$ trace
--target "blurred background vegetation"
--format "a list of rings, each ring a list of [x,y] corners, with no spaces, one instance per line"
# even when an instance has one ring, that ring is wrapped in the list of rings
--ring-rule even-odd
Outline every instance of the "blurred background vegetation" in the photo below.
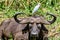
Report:
[[[25,14],[21,16],[26,17],[27,17],[32,14],[32,11],[35,6],[39,3],[41,3],[41,7],[39,9],[37,13],[38,15],[42,15],[49,18],[46,19],[50,19],[51,17],[46,16],[46,12],[50,12],[55,15],[56,15],[57,19],[55,23],[51,25],[50,24],[47,28],[49,29],[49,35],[50,35],[53,36],[48,39],[51,40],[60,40],[59,35],[58,37],[60,30],[60,24],[59,26],[60,22],[60,0],[0,0],[0,22],[2,22],[2,21],[7,19],[8,18],[12,18],[16,11],[17,12],[24,12]],[[52,34],[53,34],[54,35],[52,35]],[[56,36],[56,34],[57,34],[57,35]],[[56,37],[57,37],[57,38],[56,39]]]

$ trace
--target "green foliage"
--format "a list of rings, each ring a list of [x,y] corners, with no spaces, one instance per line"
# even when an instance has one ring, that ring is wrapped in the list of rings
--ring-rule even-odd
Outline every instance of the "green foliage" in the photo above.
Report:
[[[60,37],[50,37],[49,40],[60,40]]]
[[[40,2],[41,3],[41,7],[39,8],[38,13],[38,14],[42,15],[40,14],[44,15],[48,10],[49,11],[53,13],[60,8],[59,5],[59,0],[3,0],[5,1],[1,1],[0,4],[0,10],[3,12],[5,12],[3,13],[9,17],[13,17],[10,15],[14,15],[15,12],[22,12],[26,13],[26,15],[32,14],[31,13],[36,4],[38,4]],[[45,8],[46,10],[44,10]],[[45,12],[43,11],[47,11]],[[43,8],[44,8],[44,9],[43,10]]]

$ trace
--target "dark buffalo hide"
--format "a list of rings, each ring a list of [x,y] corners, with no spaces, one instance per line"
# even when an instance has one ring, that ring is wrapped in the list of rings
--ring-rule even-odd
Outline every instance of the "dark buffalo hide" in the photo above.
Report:
[[[14,40],[15,40],[16,37],[19,37],[17,35],[21,36],[22,37],[20,38],[24,38],[22,36],[24,36],[26,34],[23,34],[22,29],[24,29],[26,26],[26,24],[19,24],[16,22],[15,21],[13,18],[5,20],[1,23],[0,28],[0,39],[1,37],[5,40],[4,38],[4,35],[7,39],[6,40],[8,40],[9,39],[11,34],[12,34]],[[27,36],[25,36],[25,37],[26,37]],[[18,39],[17,38],[17,40],[18,40]],[[26,39],[24,39],[24,40],[25,40]],[[22,34],[22,35],[21,35],[21,34]]]

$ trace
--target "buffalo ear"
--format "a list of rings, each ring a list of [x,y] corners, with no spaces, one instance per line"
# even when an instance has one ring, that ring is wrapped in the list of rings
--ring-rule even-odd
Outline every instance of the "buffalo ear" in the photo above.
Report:
[[[43,25],[45,24],[41,24],[42,27],[40,28],[44,31],[47,31],[48,33],[48,29]]]
[[[23,34],[28,32],[29,30],[29,25],[28,23],[24,29],[22,29],[22,32]]]

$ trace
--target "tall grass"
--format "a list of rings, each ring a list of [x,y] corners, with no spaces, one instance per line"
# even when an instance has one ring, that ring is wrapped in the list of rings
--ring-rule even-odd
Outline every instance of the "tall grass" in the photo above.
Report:
[[[43,15],[43,13],[44,11],[50,11],[53,12],[53,13],[56,12],[56,10],[58,10],[59,9],[59,5],[60,3],[59,3],[59,0],[3,0],[3,1],[0,1],[0,11],[1,11],[8,16],[7,17],[12,17],[11,15],[13,15],[14,13],[19,11],[19,12],[24,12],[27,13],[26,15],[29,15],[31,13],[32,10],[35,6],[36,4],[40,2],[41,3],[41,7],[40,7],[39,11]],[[45,8],[46,10],[44,10]],[[12,11],[12,10],[14,10]],[[53,12],[53,11],[55,11]],[[44,11],[43,10],[44,10]],[[43,12],[42,11],[43,11]],[[45,12],[46,13],[46,12]],[[57,13],[56,14],[57,14]]]

